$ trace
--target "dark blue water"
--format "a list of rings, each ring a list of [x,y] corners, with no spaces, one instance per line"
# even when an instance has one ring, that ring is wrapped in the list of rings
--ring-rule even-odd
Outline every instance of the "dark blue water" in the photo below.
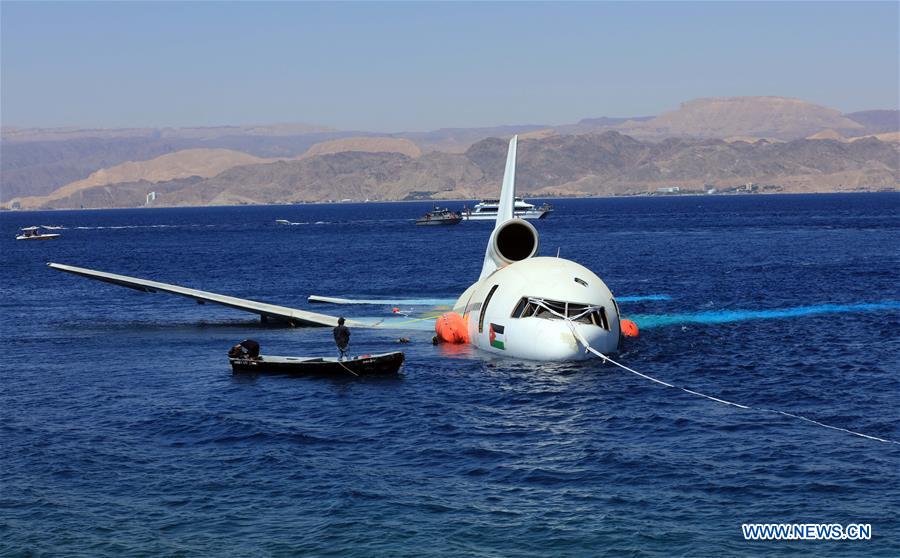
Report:
[[[0,214],[3,355],[0,375],[0,555],[132,555],[547,556],[900,555],[900,446],[867,440],[770,413],[735,409],[648,382],[600,362],[554,365],[483,359],[470,351],[431,346],[428,331],[412,332],[404,373],[397,379],[330,380],[231,376],[224,353],[231,344],[250,335],[270,354],[332,353],[328,330],[264,327],[251,315],[165,295],[141,293],[55,272],[43,264],[52,261],[148,278],[295,307],[305,307],[308,294],[363,297],[454,298],[478,275],[490,223],[466,223],[450,228],[415,228],[412,222],[429,204],[356,205],[16,213]],[[649,297],[622,304],[623,314],[654,318],[619,359],[660,379],[749,405],[780,409],[876,436],[900,440],[899,194],[566,200],[549,219],[537,223],[545,256],[560,253],[595,270],[618,296]],[[745,522],[872,523],[873,539],[866,542],[744,542],[740,525]],[[396,349],[397,332],[353,330],[354,347],[367,352]],[[66,226],[60,241],[13,242],[15,228],[34,224]],[[389,307],[353,308],[359,316],[387,315]],[[275,226],[275,218],[308,225]],[[316,311],[350,312],[316,305]]]

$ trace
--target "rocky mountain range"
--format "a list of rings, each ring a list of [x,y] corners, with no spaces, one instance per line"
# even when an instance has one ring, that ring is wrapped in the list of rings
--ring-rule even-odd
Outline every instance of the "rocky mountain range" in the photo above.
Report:
[[[522,125],[493,128],[446,129],[427,132],[384,134],[332,130],[316,126],[294,125],[144,130],[44,130],[2,129],[0,200],[22,208],[61,207],[132,207],[144,205],[148,191],[157,191],[156,205],[279,203],[349,199],[464,198],[496,195],[505,154],[505,140],[514,133],[520,134],[519,190],[536,195],[615,195],[644,193],[675,187],[697,190],[753,183],[767,186],[769,191],[820,191],[898,188],[900,112],[891,109],[847,114],[799,100],[774,97],[697,99],[656,117],[592,118],[561,126]]]
[[[657,142],[641,141],[613,131],[599,134],[566,135],[520,141],[516,184],[522,194],[534,196],[580,196],[651,194],[662,188],[704,191],[710,188],[727,189],[754,183],[765,191],[849,191],[895,189],[900,179],[900,152],[895,144],[871,138],[851,142],[803,139],[777,143],[762,141],[755,143],[673,138]],[[415,158],[401,153],[349,151],[299,159],[237,166],[210,178],[192,177],[161,182],[135,181],[81,190],[67,197],[46,200],[40,207],[135,207],[143,205],[147,191],[157,191],[156,206],[293,203],[342,200],[457,199],[496,196],[502,176],[507,141],[491,137],[473,145],[463,153],[430,152]]]

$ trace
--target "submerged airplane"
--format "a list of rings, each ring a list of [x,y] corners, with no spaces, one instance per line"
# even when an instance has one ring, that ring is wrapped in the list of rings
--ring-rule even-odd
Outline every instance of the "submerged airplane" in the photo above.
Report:
[[[488,241],[480,278],[457,299],[452,311],[438,319],[440,324],[451,323],[456,341],[465,341],[486,352],[521,359],[552,361],[581,360],[591,357],[588,347],[605,354],[616,352],[621,342],[620,314],[612,293],[598,276],[582,265],[557,257],[538,257],[539,235],[533,225],[514,216],[517,135],[510,140],[496,223]],[[47,263],[51,268],[145,292],[163,292],[191,298],[202,304],[208,302],[258,314],[265,320],[269,318],[284,320],[294,325],[333,327],[338,317],[243,299],[147,280],[55,263]],[[361,328],[405,328],[386,321],[374,323],[347,319],[347,326]],[[439,324],[438,334],[443,335]]]

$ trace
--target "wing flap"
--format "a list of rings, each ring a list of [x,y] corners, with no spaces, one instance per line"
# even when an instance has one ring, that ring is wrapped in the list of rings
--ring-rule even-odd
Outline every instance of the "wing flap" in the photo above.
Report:
[[[400,306],[404,305],[417,306],[433,306],[437,307],[446,306],[451,306],[456,302],[457,298],[401,298],[363,299],[356,299],[316,295],[310,295],[307,299],[309,303],[326,303],[340,305],[379,305]]]

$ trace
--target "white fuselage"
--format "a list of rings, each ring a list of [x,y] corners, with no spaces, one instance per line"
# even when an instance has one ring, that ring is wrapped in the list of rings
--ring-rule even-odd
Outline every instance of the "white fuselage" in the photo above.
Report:
[[[502,267],[469,287],[457,301],[453,310],[466,318],[470,343],[481,350],[509,357],[536,360],[580,360],[590,357],[572,327],[595,349],[604,353],[611,353],[617,351],[620,335],[619,314],[611,292],[599,277],[588,269],[572,261],[554,257],[532,257]],[[564,315],[577,315],[585,307],[597,307],[601,308],[577,321],[568,321],[533,304],[526,306],[525,298],[540,299]]]

